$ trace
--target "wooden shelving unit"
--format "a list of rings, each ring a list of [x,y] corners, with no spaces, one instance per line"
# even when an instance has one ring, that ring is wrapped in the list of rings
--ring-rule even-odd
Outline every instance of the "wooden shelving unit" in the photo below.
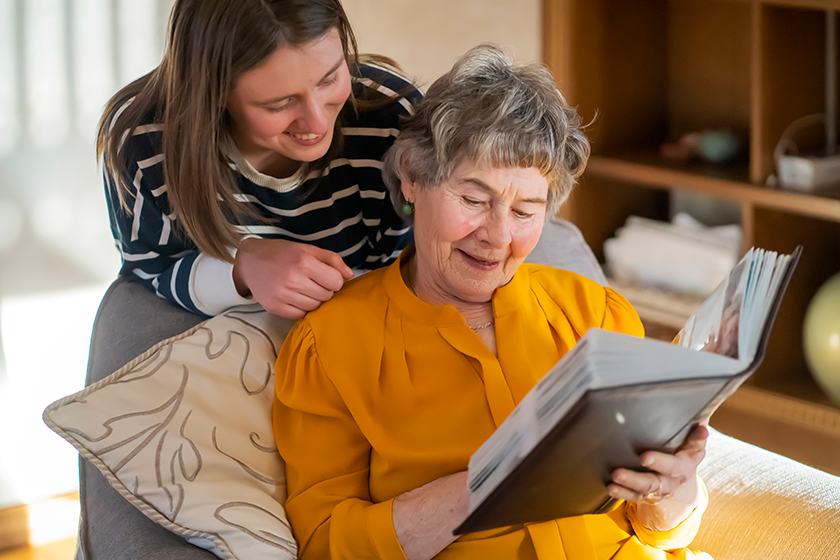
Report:
[[[579,226],[598,257],[603,258],[602,245],[632,214],[667,221],[673,192],[693,192],[718,204],[739,207],[744,236],[744,249],[754,245],[788,254],[800,243],[805,250],[780,311],[764,363],[748,383],[765,392],[834,408],[808,372],[800,338],[806,309],[817,289],[840,269],[840,176],[837,185],[808,193],[767,185],[775,170],[774,149],[787,125],[798,118],[825,110],[826,10],[840,10],[840,0],[544,0],[544,57],[563,92],[589,125],[593,154],[581,185],[561,213]],[[672,163],[659,155],[660,146],[690,132],[724,128],[739,134],[747,146],[740,161],[725,165]]]

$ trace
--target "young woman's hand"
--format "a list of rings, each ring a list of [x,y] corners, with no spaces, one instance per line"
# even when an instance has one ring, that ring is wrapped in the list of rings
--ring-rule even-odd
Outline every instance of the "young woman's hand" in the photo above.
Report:
[[[638,472],[626,469],[616,469],[612,474],[613,484],[608,485],[608,492],[613,497],[638,503],[637,514],[640,521],[649,529],[659,531],[671,530],[689,516],[699,503],[701,495],[696,476],[697,469],[704,457],[706,443],[709,433],[707,428],[701,425],[695,428],[684,445],[674,455],[657,452],[645,452],[641,457],[642,465],[654,472]]]
[[[237,251],[233,272],[233,278],[237,291],[244,297],[251,295],[269,312],[292,319],[303,317],[306,312],[317,308],[343,286],[344,281],[353,277],[353,272],[336,253],[313,246],[284,240],[250,238],[242,241]]]

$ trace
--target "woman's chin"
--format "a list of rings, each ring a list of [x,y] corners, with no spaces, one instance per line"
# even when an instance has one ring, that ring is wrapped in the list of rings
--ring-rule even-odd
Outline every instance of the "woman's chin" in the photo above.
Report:
[[[494,282],[489,281],[476,284],[471,283],[464,285],[458,290],[457,299],[469,303],[485,303],[491,300],[494,292],[499,285]]]
[[[322,158],[327,153],[327,149],[322,149],[320,146],[315,149],[305,149],[287,150],[285,156],[300,163],[312,163]]]
[[[328,151],[331,144],[333,135],[330,133],[320,137],[317,141],[299,141],[289,135],[285,135],[281,144],[278,148],[278,152],[288,158],[301,162],[311,163],[320,159],[325,156]]]

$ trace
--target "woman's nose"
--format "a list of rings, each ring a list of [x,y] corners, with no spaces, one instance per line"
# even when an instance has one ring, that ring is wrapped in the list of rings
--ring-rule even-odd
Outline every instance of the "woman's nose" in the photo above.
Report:
[[[305,100],[301,108],[302,110],[297,119],[300,128],[308,132],[320,134],[324,133],[333,125],[329,121],[329,112],[325,103],[316,95],[310,95]]]
[[[480,238],[488,243],[495,248],[500,248],[508,246],[511,242],[511,224],[506,212],[490,212],[485,219],[480,234]]]

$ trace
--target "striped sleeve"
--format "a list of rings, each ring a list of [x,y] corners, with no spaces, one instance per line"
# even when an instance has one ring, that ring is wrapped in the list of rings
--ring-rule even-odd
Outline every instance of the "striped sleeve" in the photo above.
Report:
[[[159,296],[194,313],[210,316],[221,311],[201,304],[195,293],[195,273],[200,254],[193,243],[174,228],[174,220],[167,197],[167,189],[163,179],[163,155],[160,149],[161,125],[152,124],[137,128],[133,137],[123,145],[127,153],[127,162],[124,168],[129,188],[129,193],[120,193],[114,178],[104,170],[104,180],[112,233],[122,259],[120,274],[130,280],[143,284]],[[229,282],[234,295],[238,298],[231,278]],[[131,210],[123,208],[123,204]]]

